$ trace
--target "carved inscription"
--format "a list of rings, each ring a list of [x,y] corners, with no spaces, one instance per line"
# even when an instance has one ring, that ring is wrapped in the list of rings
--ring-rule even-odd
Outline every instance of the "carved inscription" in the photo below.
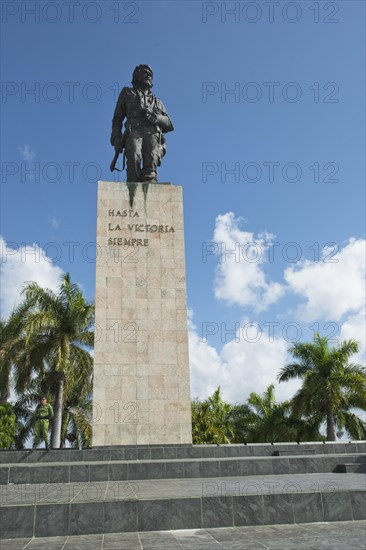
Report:
[[[108,245],[118,245],[126,247],[133,246],[148,246],[149,244],[149,240],[147,239],[137,239],[133,238],[129,239],[125,238],[109,237],[108,241]]]
[[[139,217],[139,215],[137,211],[133,210],[121,210],[109,209],[109,216],[112,217],[116,216],[117,217]]]
[[[108,232],[116,232],[128,229],[132,233],[140,232],[151,233],[174,233],[175,231],[173,227],[169,225],[163,225],[131,223],[124,224],[125,218],[140,218],[138,211],[131,209],[127,210],[109,209],[108,214],[110,218],[118,218],[108,223]],[[113,237],[109,236],[108,241],[108,245],[114,245],[126,247],[149,246],[149,239],[143,238],[135,238],[133,237],[129,238],[114,236],[116,233],[113,233]]]

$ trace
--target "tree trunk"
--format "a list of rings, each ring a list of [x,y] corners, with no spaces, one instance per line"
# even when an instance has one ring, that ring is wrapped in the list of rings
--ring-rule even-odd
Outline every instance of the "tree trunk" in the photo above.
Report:
[[[6,374],[6,380],[1,380],[2,386],[2,388],[0,394],[0,405],[3,405],[8,402],[10,395],[9,382],[10,372]],[[3,369],[6,369],[5,365]]]
[[[51,437],[51,448],[54,449],[60,448],[62,419],[63,403],[64,384],[65,382],[63,373],[59,373],[56,393],[54,407],[54,414],[52,426]]]
[[[330,441],[336,441],[336,433],[335,429],[334,416],[331,410],[329,409],[328,408],[327,415],[327,440]]]
[[[66,442],[67,428],[69,420],[69,415],[68,413],[64,413],[62,417],[61,433],[60,440],[60,448],[66,448]]]

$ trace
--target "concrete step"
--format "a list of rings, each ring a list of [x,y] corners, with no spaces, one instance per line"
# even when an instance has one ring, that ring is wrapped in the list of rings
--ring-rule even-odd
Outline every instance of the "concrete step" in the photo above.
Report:
[[[273,476],[260,476],[164,480],[114,481],[83,483],[24,485],[1,486],[1,517],[0,534],[2,538],[29,537],[42,537],[120,532],[159,531],[174,529],[194,529],[251,525],[261,525],[358,520],[366,519],[366,489],[360,486],[359,474],[348,474],[322,473]]]
[[[334,472],[340,463],[366,463],[366,455],[346,454],[334,455],[302,455],[283,457],[274,456],[262,457],[246,457],[224,458],[178,459],[128,461],[115,460],[96,462],[98,461],[19,463],[1,464],[0,469],[0,484],[72,483],[77,482],[114,481],[128,481],[152,479],[200,478],[215,477],[262,475],[274,475]]]
[[[273,456],[277,451],[281,453],[286,451],[290,454],[309,454],[309,449],[316,454],[351,454],[366,453],[366,441],[358,441],[356,442],[327,442],[323,443],[315,442],[297,444],[293,443],[258,444],[238,445],[164,445],[138,446],[127,446],[97,447],[81,449],[61,449],[49,451],[39,450],[28,450],[18,451],[0,450],[0,464],[18,463],[61,462],[100,461],[143,460],[182,459],[219,458]]]
[[[273,452],[273,456],[293,456],[293,455],[298,453],[298,450],[294,449],[281,450],[280,448],[280,450],[276,450]],[[316,453],[316,449],[312,448],[308,448],[310,449],[302,449],[302,454],[310,454],[315,455]]]
[[[355,461],[355,462],[344,463],[338,464],[336,469],[335,471],[342,473],[366,473],[366,463],[364,462],[359,462]]]

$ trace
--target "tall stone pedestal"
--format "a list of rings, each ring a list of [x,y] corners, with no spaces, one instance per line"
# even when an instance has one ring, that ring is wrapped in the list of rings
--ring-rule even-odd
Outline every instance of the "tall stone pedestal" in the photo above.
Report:
[[[169,184],[133,184],[110,182],[98,182],[98,209],[97,238],[98,254],[96,270],[96,317],[93,407],[93,446],[113,445],[180,444],[191,443],[191,413],[188,347],[182,187]]]

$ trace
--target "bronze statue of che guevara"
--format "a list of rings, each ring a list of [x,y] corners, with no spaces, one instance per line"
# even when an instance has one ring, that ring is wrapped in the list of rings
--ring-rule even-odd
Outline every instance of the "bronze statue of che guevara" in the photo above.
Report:
[[[115,156],[110,167],[113,172],[119,154],[124,150],[124,157],[127,162],[127,182],[157,182],[157,169],[166,151],[166,142],[164,134],[174,129],[170,118],[162,102],[151,91],[153,84],[153,71],[149,65],[138,65],[133,72],[132,81],[132,88],[126,86],[121,90],[114,113],[112,124],[111,144],[115,147]],[[125,128],[122,134],[122,127],[125,119]]]

